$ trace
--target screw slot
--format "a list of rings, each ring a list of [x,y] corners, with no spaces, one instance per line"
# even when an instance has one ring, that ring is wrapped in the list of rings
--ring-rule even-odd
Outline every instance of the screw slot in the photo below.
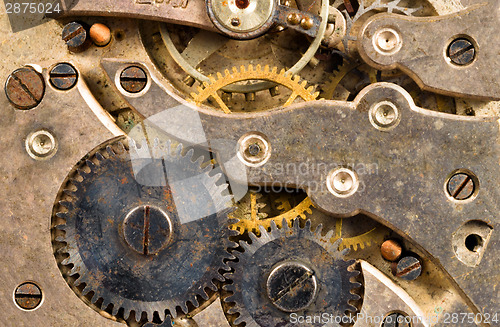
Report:
[[[35,284],[31,282],[25,282],[20,285],[15,289],[14,294],[14,301],[17,306],[21,309],[30,311],[35,309],[39,307],[43,299],[42,291],[41,291],[40,287]]]
[[[16,109],[26,110],[33,109],[41,102],[45,92],[45,83],[43,77],[33,67],[24,67],[19,69],[18,69],[11,73],[8,78],[5,85],[5,92],[8,100]]]
[[[267,280],[267,294],[272,303],[279,309],[285,312],[295,312],[306,309],[313,303],[317,293],[317,280],[314,271],[301,263],[295,262],[285,262],[280,264],[272,270]]]
[[[479,187],[479,181],[477,177],[471,172],[463,169],[459,169],[452,173],[448,179],[445,185],[446,193],[449,198],[458,201],[470,201],[474,199],[477,195]]]
[[[65,91],[73,88],[76,84],[78,79],[78,75],[76,69],[72,65],[65,63],[60,63],[53,67],[49,74],[49,80],[53,87],[57,88],[56,89]]]
[[[131,93],[138,93],[142,91],[146,88],[148,82],[148,78],[146,72],[141,68],[137,66],[131,66],[126,68],[121,72],[120,77],[120,85],[126,92]]]
[[[446,54],[450,62],[458,66],[464,66],[469,65],[475,61],[476,55],[476,48],[474,42],[466,37],[461,36],[453,40],[450,44],[447,49]]]

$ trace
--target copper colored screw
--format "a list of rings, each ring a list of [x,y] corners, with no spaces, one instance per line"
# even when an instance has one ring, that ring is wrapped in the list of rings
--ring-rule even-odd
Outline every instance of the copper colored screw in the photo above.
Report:
[[[42,100],[45,90],[45,83],[43,77],[33,67],[24,67],[14,71],[14,72],[10,74],[6,82],[5,89],[6,96],[11,104],[18,109],[27,110],[36,107]]]
[[[402,249],[401,245],[397,242],[393,240],[386,240],[381,246],[381,254],[383,258],[389,261],[396,261],[400,257],[402,253]]]
[[[105,25],[100,23],[96,23],[91,26],[89,33],[91,38],[95,45],[100,46],[105,46],[110,42],[111,38],[111,32],[109,28]]]

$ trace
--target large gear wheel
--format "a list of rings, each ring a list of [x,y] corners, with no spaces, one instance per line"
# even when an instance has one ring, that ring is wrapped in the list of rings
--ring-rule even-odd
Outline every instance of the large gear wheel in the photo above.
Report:
[[[193,149],[183,154],[183,146],[172,147],[170,143],[148,147],[145,142],[140,148],[131,140],[127,146],[124,139],[97,148],[94,153],[86,157],[69,176],[56,203],[52,225],[57,259],[64,253],[68,257],[58,262],[64,277],[78,296],[93,304],[94,309],[107,311],[117,318],[146,322],[162,320],[168,315],[176,317],[178,312],[187,313],[217,291],[217,281],[223,281],[223,272],[229,270],[225,260],[234,258],[227,250],[237,245],[228,239],[239,234],[228,228],[229,196],[225,195],[225,187],[216,185],[221,175],[210,176],[212,165],[201,168],[203,158],[193,161]]]
[[[333,231],[323,237],[321,225],[313,232],[310,221],[306,221],[305,228],[301,228],[297,219],[290,228],[284,220],[280,230],[273,221],[269,232],[260,226],[260,238],[250,232],[251,244],[241,240],[240,244],[244,252],[234,251],[238,261],[228,263],[235,271],[224,275],[232,282],[224,285],[224,290],[231,294],[222,299],[226,305],[226,313],[233,326],[245,323],[247,327],[263,326],[270,327],[295,325],[290,319],[292,313],[304,316],[313,316],[325,313],[339,318],[350,312],[356,312],[356,308],[350,302],[360,299],[359,295],[353,293],[361,284],[350,280],[360,273],[350,268],[355,261],[343,261],[344,253],[337,250],[341,241],[330,243]],[[308,326],[326,326],[323,322]]]
[[[292,92],[286,101],[282,106],[287,106],[293,103],[299,97],[306,101],[311,101],[316,99],[319,93],[314,91],[314,86],[307,87],[307,81],[302,81],[298,75],[288,74],[283,68],[279,73],[277,67],[271,68],[267,65],[263,68],[259,65],[256,66],[250,65],[247,67],[241,65],[240,69],[233,67],[231,72],[225,69],[224,75],[217,72],[217,78],[210,76],[210,82],[203,82],[203,87],[198,88],[199,93],[191,93],[196,105],[200,106],[210,98],[213,98],[221,109],[226,113],[232,113],[218,92],[228,85],[244,81],[253,80],[263,80],[272,82],[284,86]]]

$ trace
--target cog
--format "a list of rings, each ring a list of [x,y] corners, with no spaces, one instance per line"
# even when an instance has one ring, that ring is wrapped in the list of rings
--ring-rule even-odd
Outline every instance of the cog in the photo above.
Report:
[[[133,142],[120,139],[100,146],[77,165],[64,184],[54,210],[52,230],[56,260],[64,254],[66,259],[58,261],[62,274],[75,293],[98,311],[104,310],[121,319],[140,321],[160,321],[171,316],[175,318],[180,311],[187,313],[218,290],[215,282],[224,280],[222,273],[230,269],[224,261],[234,258],[227,250],[237,245],[228,239],[239,234],[228,228],[229,196],[224,195],[225,186],[217,186],[220,175],[210,176],[212,165],[201,168],[203,158],[193,161],[193,149],[183,155],[183,148],[180,144],[174,150],[169,142],[162,146],[157,143],[149,148],[145,142],[140,148]]]
[[[365,0],[358,0],[359,7],[355,14],[352,18],[346,10],[342,11],[346,19],[346,31],[345,36],[342,41],[344,48],[344,52],[348,54],[348,41],[357,41],[357,37],[350,34],[352,29],[355,22],[368,12],[376,10],[380,11],[385,10],[389,13],[396,11],[405,15],[410,16],[414,13],[422,9],[423,7],[414,8],[410,8],[399,6],[399,3],[403,0],[393,0],[383,4],[382,0],[375,0],[371,5],[367,6],[365,4]]]
[[[346,251],[338,251],[340,241],[331,244],[333,230],[323,237],[321,224],[316,230],[312,231],[310,220],[306,221],[305,228],[300,227],[297,219],[290,228],[285,221],[281,222],[284,228],[280,229],[272,221],[270,232],[260,226],[260,238],[249,232],[251,243],[239,241],[244,252],[234,251],[237,261],[228,263],[235,270],[224,275],[231,282],[222,286],[227,293],[223,299],[226,315],[233,326],[244,323],[248,326],[292,326],[289,314],[294,312],[306,316],[314,316],[326,313],[336,317],[341,317],[349,312],[354,313],[358,310],[350,302],[360,300],[360,296],[351,292],[361,287],[360,283],[350,281],[360,273],[350,268],[355,260],[343,261]],[[323,326],[324,322],[319,323],[308,326]]]
[[[292,222],[296,218],[306,219],[306,213],[312,213],[311,209],[313,205],[312,201],[307,197],[296,200],[293,195],[288,193],[285,195],[280,193],[275,200],[276,208],[281,212],[277,215],[269,217],[268,212],[262,212],[262,209],[266,207],[269,202],[273,201],[268,193],[262,193],[250,191],[237,203],[237,208],[230,216],[238,220],[237,222],[231,225],[231,229],[237,230],[241,232],[252,232],[260,236],[260,231],[259,226],[263,226],[267,231],[271,226],[272,221],[280,228],[282,227],[282,222],[286,221],[290,227]],[[264,197],[266,201],[262,201]],[[290,204],[294,201],[294,205]]]
[[[211,82],[203,82],[203,87],[198,87],[199,94],[191,93],[196,105],[200,106],[210,98],[213,98],[221,109],[227,114],[232,112],[222,99],[218,92],[228,85],[243,81],[254,80],[263,80],[275,83],[284,86],[293,92],[282,106],[287,106],[293,103],[298,96],[305,101],[311,101],[316,99],[319,93],[314,91],[314,87],[310,86],[306,89],[307,81],[300,82],[300,77],[296,75],[287,74],[283,68],[279,73],[276,67],[271,69],[267,65],[263,68],[259,65],[256,66],[250,65],[247,67],[241,66],[239,70],[235,67],[232,68],[232,72],[226,69],[223,75],[217,72],[217,78],[209,76]]]

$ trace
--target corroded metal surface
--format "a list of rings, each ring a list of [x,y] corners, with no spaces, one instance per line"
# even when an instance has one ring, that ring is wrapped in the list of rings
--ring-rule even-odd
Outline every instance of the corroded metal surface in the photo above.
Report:
[[[448,95],[479,98],[492,100],[500,98],[500,86],[498,81],[497,70],[500,65],[498,53],[499,35],[497,29],[499,22],[499,4],[496,0],[474,6],[455,14],[438,18],[415,18],[384,14],[377,15],[367,22],[360,33],[362,37],[358,43],[363,60],[380,69],[391,69],[398,68],[406,72],[422,87],[428,90]],[[374,39],[378,30],[388,26],[395,29],[400,34],[401,49],[393,53],[384,53],[376,49],[376,43]],[[457,38],[464,38],[471,41],[475,49],[475,59],[469,60],[460,65],[456,65],[447,53],[450,43]],[[435,70],[439,66],[439,73]]]

